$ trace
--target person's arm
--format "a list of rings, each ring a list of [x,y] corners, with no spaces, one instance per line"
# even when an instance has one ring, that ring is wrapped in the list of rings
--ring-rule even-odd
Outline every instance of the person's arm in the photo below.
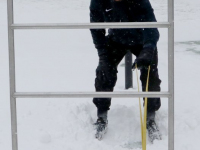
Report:
[[[156,17],[155,19],[154,11],[149,1],[150,0],[136,0],[138,1],[137,6],[138,4],[138,9],[137,9],[139,14],[138,17],[138,22],[157,22]],[[143,45],[144,48],[149,47],[153,48],[154,50],[156,47],[157,43],[159,39],[159,33],[157,28],[144,28],[143,31],[144,42],[143,40],[144,47]]]
[[[95,46],[98,51],[98,54],[101,55],[106,52],[105,47],[106,49],[106,41],[105,36],[106,30],[104,29],[90,29],[92,35],[93,41],[93,42]],[[90,7],[90,21],[91,23],[98,22],[104,22],[103,6],[101,5],[103,5],[103,1],[101,0],[91,0]]]
[[[140,53],[138,57],[136,59],[133,65],[133,69],[135,68],[135,64],[137,64],[137,67],[140,69],[144,68],[148,68],[149,65],[152,65],[152,61],[154,54],[155,56],[157,42],[159,39],[159,33],[157,28],[145,28],[142,30],[143,34],[143,48]],[[139,22],[157,22],[155,16],[153,12],[153,8],[152,8],[150,3],[149,0],[135,0],[138,2],[137,5],[138,21]]]

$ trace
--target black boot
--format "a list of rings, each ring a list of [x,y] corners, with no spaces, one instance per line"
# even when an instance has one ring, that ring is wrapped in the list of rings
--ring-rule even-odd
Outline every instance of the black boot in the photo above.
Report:
[[[95,137],[99,140],[101,140],[104,134],[106,133],[107,129],[108,121],[106,120],[105,122],[104,119],[101,117],[97,119],[96,123],[94,123],[95,129],[96,127],[96,132]]]
[[[155,112],[148,112],[147,115],[147,125],[148,135],[151,143],[153,143],[153,142],[155,139],[160,140],[162,139],[161,134],[160,134],[158,126],[156,125],[155,118]]]

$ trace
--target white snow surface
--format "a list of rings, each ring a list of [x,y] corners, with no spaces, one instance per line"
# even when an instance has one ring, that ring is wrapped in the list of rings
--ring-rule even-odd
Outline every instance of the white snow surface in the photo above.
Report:
[[[96,121],[96,109],[92,102],[92,98],[62,99],[57,99],[17,99],[18,134],[19,150],[107,150],[116,149],[114,150],[142,149],[134,143],[141,141],[138,99],[116,98],[112,100],[112,105],[108,115],[109,123],[108,131],[103,140],[99,141],[94,138],[94,132],[92,124]],[[95,91],[94,87],[95,69],[98,63],[97,53],[94,47],[89,30],[15,30],[16,70],[16,88],[17,92],[55,92],[78,91]],[[175,150],[199,150],[198,144],[200,137],[200,101],[199,84],[200,66],[200,4],[200,0],[175,0]],[[14,0],[15,23],[66,23],[89,22],[89,0]],[[0,0],[0,109],[0,150],[11,150],[10,108],[9,93],[8,44],[7,35],[7,7],[6,0]],[[162,97],[162,106],[156,115],[156,119],[163,137],[162,141],[156,141],[152,144],[147,142],[147,150],[168,150],[168,100]],[[163,92],[168,90],[167,51],[167,29],[159,29],[161,37],[158,43],[159,55],[159,73],[162,80],[161,88]],[[167,0],[151,0],[158,22],[167,21]],[[119,72],[115,91],[124,91],[124,69],[122,61],[118,68]],[[136,78],[134,71],[134,87],[129,91],[137,91]]]

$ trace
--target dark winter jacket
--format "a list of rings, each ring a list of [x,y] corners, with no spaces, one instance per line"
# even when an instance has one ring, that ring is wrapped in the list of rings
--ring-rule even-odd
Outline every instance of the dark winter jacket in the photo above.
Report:
[[[90,22],[156,22],[156,19],[153,10],[149,1],[150,0],[124,0],[120,1],[108,0],[91,0],[90,9]],[[150,45],[154,47],[156,47],[157,42],[159,38],[159,33],[157,29],[158,28],[146,28],[142,29],[109,29],[108,32],[109,37],[114,41],[124,45],[128,45],[143,44],[143,47],[147,47]],[[106,44],[106,35],[105,37],[106,30],[104,29],[91,29],[94,44],[97,49],[104,49]]]

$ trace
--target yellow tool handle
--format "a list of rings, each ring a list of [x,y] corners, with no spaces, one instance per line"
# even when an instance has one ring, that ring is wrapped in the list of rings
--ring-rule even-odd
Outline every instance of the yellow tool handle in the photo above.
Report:
[[[139,100],[140,114],[141,130],[142,146],[142,150],[146,150],[146,128],[147,112],[147,97],[145,97],[144,108],[144,121],[142,121],[142,109],[140,97],[139,96]],[[148,92],[149,79],[150,67],[149,65],[148,70],[148,72],[146,86],[146,92]],[[139,87],[139,83],[137,64],[135,66],[136,70],[137,82],[138,88],[138,92],[140,91]]]
[[[139,102],[140,116],[141,130],[141,136],[142,146],[143,144],[143,126],[142,115],[142,111],[141,106],[142,108],[141,104],[141,100],[139,96]],[[138,74],[137,64],[135,64],[136,72],[137,79],[138,91],[139,93],[140,90]]]

